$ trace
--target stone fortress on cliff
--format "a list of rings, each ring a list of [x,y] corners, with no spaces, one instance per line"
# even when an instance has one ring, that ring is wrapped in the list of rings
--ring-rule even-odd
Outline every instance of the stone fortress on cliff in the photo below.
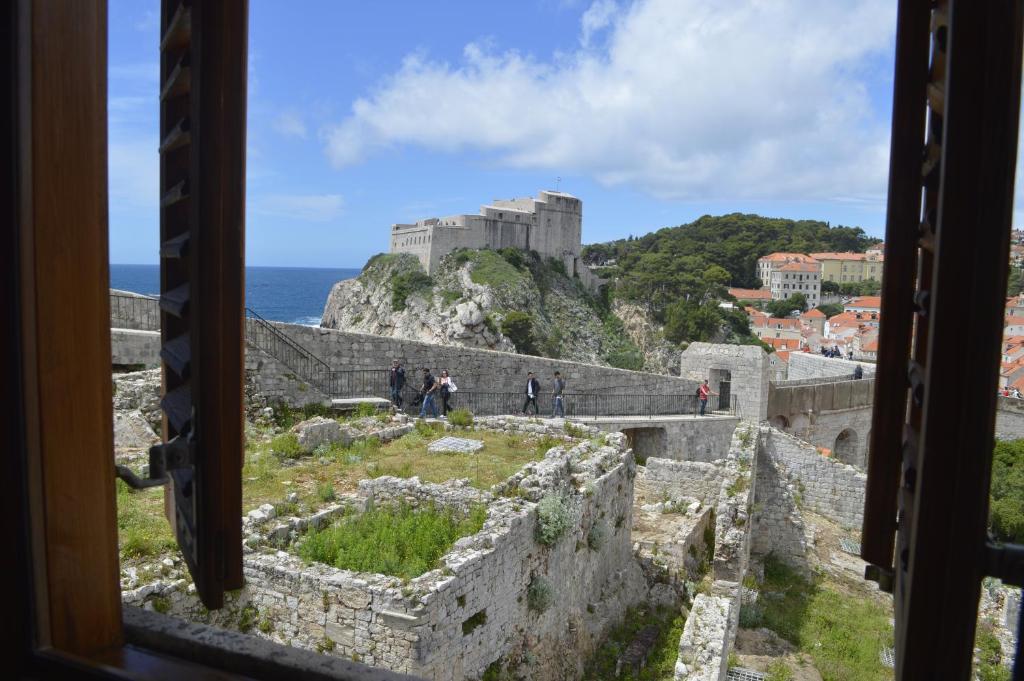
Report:
[[[478,214],[466,214],[419,220],[413,224],[394,224],[391,229],[390,253],[409,253],[417,256],[428,274],[434,273],[443,257],[457,248],[484,249],[514,248],[536,252],[543,258],[551,258],[562,261],[568,274],[580,278],[587,287],[594,290],[603,282],[581,261],[582,201],[576,197],[558,191],[541,191],[537,198],[518,198],[494,201],[482,206]]]

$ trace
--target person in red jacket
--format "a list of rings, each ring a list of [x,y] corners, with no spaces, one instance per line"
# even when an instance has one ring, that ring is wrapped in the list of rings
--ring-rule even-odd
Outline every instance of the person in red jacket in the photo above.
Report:
[[[703,384],[698,389],[698,396],[700,403],[700,415],[703,416],[705,415],[709,395],[718,395],[718,393],[711,391],[709,384],[708,379],[705,379]]]

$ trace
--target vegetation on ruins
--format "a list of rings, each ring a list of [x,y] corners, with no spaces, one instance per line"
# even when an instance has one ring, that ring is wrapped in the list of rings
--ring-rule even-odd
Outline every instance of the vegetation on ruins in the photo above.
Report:
[[[653,610],[643,607],[629,609],[622,622],[614,627],[589,662],[584,678],[596,681],[612,681],[617,679],[635,681],[660,681],[672,678],[679,651],[679,642],[686,619],[680,610],[663,606]],[[622,675],[616,675],[616,664],[618,659],[642,628],[651,625],[656,626],[660,632],[639,675],[634,675],[631,670],[623,670]]]
[[[568,529],[572,523],[572,515],[567,497],[563,494],[555,493],[549,493],[540,500],[537,505],[537,523],[535,531],[535,537],[538,542],[547,546],[553,545]]]
[[[539,575],[534,575],[532,578],[527,590],[527,601],[529,609],[538,613],[542,613],[546,611],[554,601],[554,588],[550,581],[544,577]]]
[[[117,493],[119,548],[122,560],[156,556],[168,551],[177,549],[176,541],[163,514],[163,490],[159,488],[134,491],[121,480],[117,480],[115,484]]]
[[[999,441],[995,445],[992,462],[992,474],[990,488],[990,529],[997,540],[1018,543],[1024,542],[1024,440]]]
[[[1003,652],[999,640],[996,636],[990,623],[982,621],[977,629],[975,637],[975,646],[976,652],[974,669],[977,681],[1010,681],[1011,677],[1010,667],[1003,665]]]
[[[448,551],[457,539],[474,534],[482,528],[488,512],[483,505],[476,505],[464,516],[450,508],[441,508],[431,503],[416,509],[403,502],[397,506],[372,507],[362,514],[345,518],[322,530],[312,530],[299,545],[298,553],[304,560],[328,564],[341,569],[384,574],[405,578],[413,578],[437,567],[438,560]]]
[[[468,409],[462,408],[451,410],[448,414],[448,422],[453,426],[465,428],[470,428],[473,424],[473,414]]]
[[[891,678],[891,672],[880,662],[880,650],[892,645],[891,611],[873,599],[857,594],[819,577],[807,580],[772,554],[764,560],[764,580],[760,587],[761,596],[755,604],[742,604],[740,614],[740,626],[744,628],[766,627],[793,644],[811,658],[825,681],[880,681]]]
[[[270,448],[273,454],[282,458],[298,458],[302,453],[298,440],[297,435],[289,432],[278,435],[273,438],[270,444]]]
[[[515,344],[517,351],[524,354],[537,355],[538,351],[534,331],[534,319],[529,313],[514,310],[507,313],[501,323],[501,333]]]

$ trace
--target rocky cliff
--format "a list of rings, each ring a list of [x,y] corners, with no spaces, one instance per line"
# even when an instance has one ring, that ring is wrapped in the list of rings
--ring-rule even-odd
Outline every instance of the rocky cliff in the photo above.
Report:
[[[427,278],[416,257],[406,254],[379,255],[372,258],[357,278],[336,283],[327,300],[321,325],[329,328],[538,355],[634,369],[645,368],[645,356],[632,337],[642,338],[643,333],[631,333],[603,300],[588,293],[578,279],[568,276],[559,262],[508,249],[501,251],[458,251],[447,256],[433,276]],[[659,357],[651,367],[668,373],[670,363]]]

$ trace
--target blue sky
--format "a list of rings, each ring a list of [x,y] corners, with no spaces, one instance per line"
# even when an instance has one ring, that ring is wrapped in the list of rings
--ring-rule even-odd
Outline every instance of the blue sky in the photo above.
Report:
[[[519,0],[512,2],[380,0],[372,3],[313,1],[290,3],[252,0],[250,10],[247,218],[247,262],[251,265],[359,267],[374,253],[386,250],[390,224],[476,210],[493,198],[533,195],[556,185],[584,200],[584,242],[605,241],[690,221],[702,215],[739,211],[856,225],[879,237],[883,232],[895,6],[886,0],[766,3],[749,0]],[[157,1],[110,0],[110,261],[117,263],[157,263],[157,81]]]

